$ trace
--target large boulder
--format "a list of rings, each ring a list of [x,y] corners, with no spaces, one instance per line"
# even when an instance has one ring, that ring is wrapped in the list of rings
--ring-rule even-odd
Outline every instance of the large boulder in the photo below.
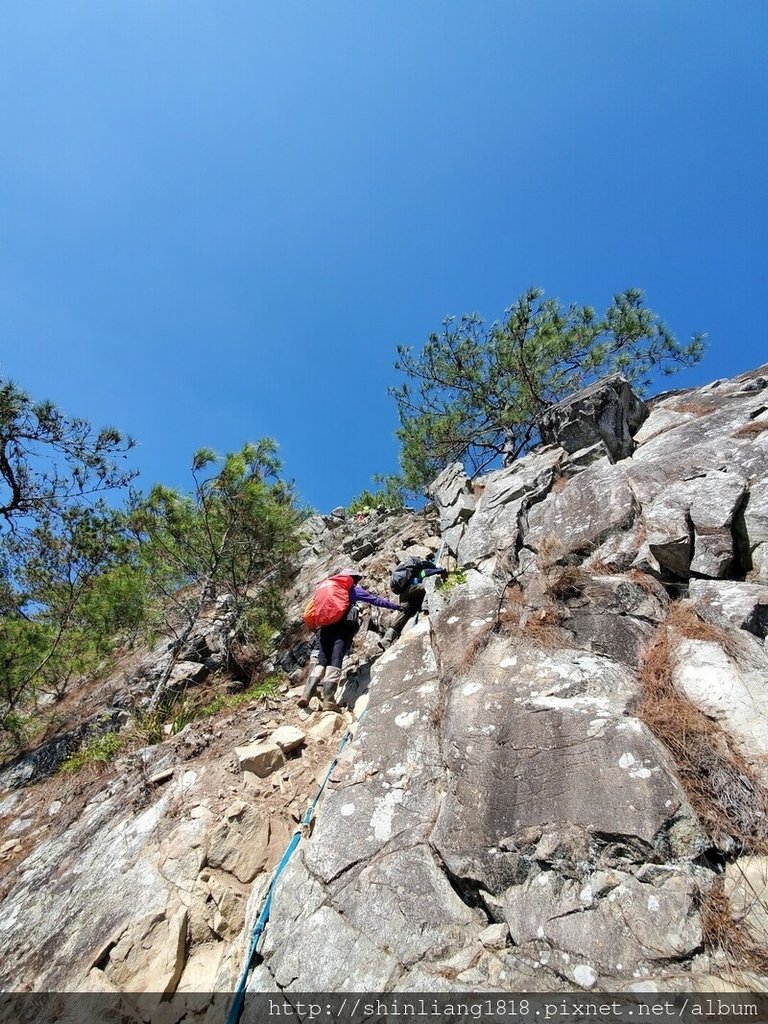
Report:
[[[736,748],[764,781],[768,785],[768,767],[764,754],[768,747],[768,695],[765,684],[768,673],[768,656],[760,642],[745,634],[744,641],[750,644],[738,662],[717,642],[680,637],[675,645],[673,655],[673,684],[685,697],[730,734]]]
[[[760,638],[765,638],[768,633],[768,586],[755,583],[725,580],[692,580],[689,587],[689,596],[701,617],[717,626],[725,624],[750,632]]]
[[[768,583],[768,479],[764,478],[751,484],[736,524],[736,535],[742,551],[742,559],[751,572],[751,577],[762,583]]]
[[[266,991],[273,982],[290,991],[368,984],[396,990],[489,990],[540,985],[553,992],[573,984],[589,987],[617,977],[648,977],[654,962],[691,955],[700,944],[699,885],[692,864],[708,844],[661,746],[627,710],[640,693],[638,679],[627,667],[582,651],[528,647],[523,638],[493,632],[504,599],[485,574],[470,571],[467,585],[435,598],[428,623],[411,630],[375,664],[367,716],[342,761],[311,842],[294,858],[279,885],[262,965],[252,983]],[[516,945],[485,949],[482,937],[493,922],[506,924]],[[614,599],[658,615],[653,597],[610,588]],[[327,946],[345,954],[321,957],[309,937],[322,928]],[[678,865],[673,872],[660,869],[668,860]],[[653,939],[661,921],[664,939]]]
[[[265,778],[283,766],[285,762],[284,752],[279,744],[271,739],[254,742],[244,747],[237,747],[235,751],[242,772],[253,774],[259,778]]]
[[[531,504],[540,500],[550,489],[563,454],[560,448],[539,453],[532,453],[509,467],[489,474],[484,480],[484,490],[474,514],[458,546],[458,560],[465,565],[479,565],[496,555],[497,551],[515,549],[523,523],[521,518]]]
[[[726,576],[734,566],[735,554],[733,530],[734,519],[746,494],[746,482],[738,471],[719,469],[697,474],[666,487],[643,510],[643,519],[646,525],[648,549],[661,569],[679,576],[691,574],[716,578]]]
[[[455,552],[466,525],[473,514],[476,506],[476,500],[472,485],[467,476],[461,463],[453,463],[445,468],[428,488],[427,493],[438,510],[441,533],[451,551]]]
[[[539,428],[544,443],[556,444],[569,452],[576,452],[602,441],[612,462],[629,457],[634,449],[633,436],[648,415],[648,409],[633,391],[629,382],[618,373],[598,381],[549,408],[540,421]]]
[[[532,505],[527,513],[527,528],[523,538],[525,545],[555,561],[575,553],[588,553],[594,550],[609,536],[623,533],[629,529],[640,511],[623,465],[613,465],[603,460],[592,465],[565,483],[562,488],[550,490],[541,501]]]

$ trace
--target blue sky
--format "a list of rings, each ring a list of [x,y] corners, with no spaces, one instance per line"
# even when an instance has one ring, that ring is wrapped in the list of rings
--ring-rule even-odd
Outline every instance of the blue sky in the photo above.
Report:
[[[679,338],[706,330],[710,348],[701,366],[676,378],[679,387],[738,373],[768,360],[763,313],[766,271],[768,132],[768,2],[685,0],[278,0],[4,0],[0,5],[0,370],[38,398],[49,397],[69,412],[131,432],[143,481],[187,487],[191,454],[204,444],[225,452],[266,434],[278,440],[285,468],[306,501],[323,511],[350,500],[378,473],[397,469],[396,410],[387,393],[397,343],[420,345],[448,314],[477,311],[492,321],[531,283],[551,296],[604,308],[616,291],[636,285]]]

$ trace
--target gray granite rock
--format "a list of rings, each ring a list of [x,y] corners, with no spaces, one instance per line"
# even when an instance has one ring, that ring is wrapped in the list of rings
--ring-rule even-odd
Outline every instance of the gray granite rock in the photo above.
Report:
[[[634,448],[633,436],[648,414],[647,407],[632,390],[630,383],[618,373],[579,391],[550,408],[540,421],[541,438],[545,443],[557,444],[568,452],[576,452],[598,443],[604,444],[612,461],[616,462],[631,455]]]
[[[768,586],[756,583],[722,580],[692,580],[689,589],[689,595],[701,617],[717,626],[726,624],[733,627],[746,630],[763,639],[768,633]]]
[[[577,396],[559,412],[565,440],[469,483],[458,465],[441,476],[435,507],[359,517],[315,517],[307,522],[300,567],[284,595],[289,618],[264,663],[290,672],[297,687],[269,704],[191,727],[181,738],[130,755],[141,772],[112,771],[74,817],[54,778],[45,783],[38,807],[20,763],[1,779],[15,791],[0,794],[0,870],[4,895],[0,939],[0,988],[12,988],[20,977],[38,991],[140,989],[231,992],[238,978],[270,876],[314,791],[306,779],[322,779],[351,715],[296,708],[311,642],[300,616],[315,583],[354,555],[372,592],[386,593],[390,571],[405,551],[435,552],[443,535],[465,565],[465,582],[450,588],[430,579],[424,611],[383,654],[378,643],[392,613],[364,608],[359,633],[345,663],[344,701],[359,714],[316,811],[274,893],[270,919],[249,984],[249,991],[529,992],[624,991],[639,987],[727,991],[730,955],[702,956],[701,908],[716,877],[708,860],[711,847],[736,850],[727,837],[707,835],[684,791],[673,756],[638,718],[646,653],[658,639],[676,692],[710,719],[719,757],[738,766],[733,780],[760,802],[767,787],[765,592],[768,579],[768,433],[760,425],[767,403],[764,368],[731,381],[657,397],[642,428],[621,400],[605,415],[596,394]],[[172,646],[167,638],[87,699],[124,716],[108,720],[115,729],[168,666]],[[755,936],[766,922],[749,906],[749,889],[761,886],[765,867],[742,858],[725,875],[733,918]],[[229,606],[217,604],[183,649],[184,680],[220,656]],[[235,749],[254,737],[275,774],[261,779],[239,774]],[[666,617],[686,592],[691,598],[689,618]],[[280,748],[274,731],[302,725]],[[232,739],[244,713],[260,720]],[[209,1000],[198,1012],[212,1020],[220,1008]],[[742,984],[765,987],[753,971]],[[204,797],[199,785],[218,772]]]

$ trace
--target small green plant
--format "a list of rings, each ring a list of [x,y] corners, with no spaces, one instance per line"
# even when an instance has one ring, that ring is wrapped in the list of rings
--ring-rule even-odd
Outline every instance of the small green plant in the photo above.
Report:
[[[348,515],[354,515],[359,513],[367,514],[376,509],[401,510],[404,506],[404,500],[402,490],[394,486],[384,478],[378,481],[384,485],[383,489],[375,492],[365,489],[351,501],[347,508]]]
[[[443,581],[441,589],[444,590],[450,590],[458,585],[465,584],[467,581],[466,573],[463,567],[459,566],[450,571]]]
[[[219,693],[213,700],[199,708],[197,714],[199,718],[209,718],[214,716],[222,710],[226,708],[235,706],[234,698]]]
[[[249,700],[265,700],[276,695],[285,681],[284,677],[279,675],[275,675],[267,677],[246,692]]]
[[[137,713],[134,719],[132,731],[142,744],[151,746],[161,742],[165,737],[164,729],[165,715],[161,709],[155,709],[151,711],[142,711]]]
[[[91,740],[87,744],[67,758],[61,765],[61,771],[72,773],[79,771],[88,765],[95,766],[100,766],[108,764],[117,756],[123,745],[123,738],[115,732],[110,732]]]
[[[199,717],[197,706],[194,701],[184,698],[177,698],[153,709],[141,711],[136,714],[131,732],[144,744],[150,746],[161,742],[169,736],[177,735],[189,724]]]
[[[191,722],[195,719],[195,704],[185,699],[178,704],[172,707],[171,712],[166,719],[164,723],[163,730],[163,734],[174,735],[179,733]]]
[[[284,680],[283,676],[276,675],[267,677],[247,690],[237,694],[219,694],[210,702],[197,709],[195,718],[209,718],[214,716],[224,709],[231,710],[253,701],[266,700],[277,695]]]

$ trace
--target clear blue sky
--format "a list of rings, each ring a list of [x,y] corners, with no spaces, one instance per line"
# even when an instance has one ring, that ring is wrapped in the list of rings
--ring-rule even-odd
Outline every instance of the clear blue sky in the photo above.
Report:
[[[307,501],[322,511],[349,501],[378,472],[396,471],[396,410],[387,393],[397,343],[420,345],[446,314],[478,311],[492,321],[530,284],[542,285],[549,296],[605,307],[614,292],[636,285],[680,339],[705,330],[711,346],[701,367],[677,377],[679,387],[737,373],[768,360],[764,314],[768,212],[768,0],[303,0],[1,0],[0,5],[0,369],[38,398],[49,397],[69,412],[134,433],[143,482],[187,487],[191,453],[203,444],[225,452],[266,434],[278,440],[286,471]]]

